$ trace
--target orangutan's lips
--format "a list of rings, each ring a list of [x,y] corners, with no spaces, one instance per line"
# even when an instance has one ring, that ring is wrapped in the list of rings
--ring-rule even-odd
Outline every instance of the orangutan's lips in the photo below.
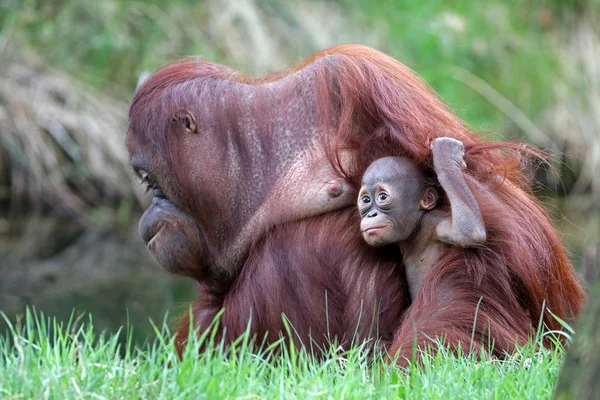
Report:
[[[379,225],[371,226],[363,230],[363,234],[370,235],[383,232],[383,231],[387,230],[392,227],[388,224],[384,224],[386,225]]]
[[[150,247],[154,240],[158,237],[161,230],[163,229],[164,225],[163,223],[158,223],[147,238],[147,240],[145,244],[149,247]]]

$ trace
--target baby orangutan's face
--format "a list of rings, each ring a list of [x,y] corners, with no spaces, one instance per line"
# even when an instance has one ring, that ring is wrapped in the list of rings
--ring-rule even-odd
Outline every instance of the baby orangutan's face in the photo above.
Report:
[[[359,211],[361,215],[361,222],[360,227],[363,238],[369,245],[378,247],[398,241],[397,235],[398,229],[395,225],[395,221],[388,215],[392,205],[392,196],[389,189],[383,184],[378,184],[371,190],[364,184],[359,193],[358,204]]]
[[[363,174],[362,186],[359,192],[357,204],[361,217],[360,227],[363,238],[369,245],[378,247],[407,240],[415,230],[424,211],[423,204],[423,196],[429,193],[424,188],[424,175],[413,162],[407,158],[387,157],[376,160]]]

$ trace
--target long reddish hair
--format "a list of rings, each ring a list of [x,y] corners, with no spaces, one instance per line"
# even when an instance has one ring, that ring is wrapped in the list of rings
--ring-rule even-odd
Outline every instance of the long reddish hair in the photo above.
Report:
[[[244,131],[237,122],[241,117],[241,93],[252,93],[253,105],[250,112],[266,153],[274,152],[269,141],[275,118],[271,108],[275,92],[284,124],[289,113],[315,114],[316,129],[329,160],[340,176],[357,185],[367,166],[377,158],[391,155],[408,157],[424,168],[432,168],[430,144],[437,137],[448,136],[464,142],[467,168],[465,174],[483,213],[488,239],[485,245],[474,250],[448,249],[425,280],[420,291],[398,325],[391,351],[401,350],[405,357],[412,347],[415,331],[422,345],[432,336],[443,335],[450,344],[469,343],[476,347],[487,339],[495,344],[494,351],[501,353],[534,334],[540,320],[548,329],[559,330],[563,327],[548,311],[565,320],[578,315],[586,296],[549,217],[531,191],[531,182],[523,166],[523,159],[540,154],[526,146],[507,143],[487,142],[469,130],[462,122],[418,76],[398,61],[376,50],[358,45],[342,45],[321,51],[289,69],[259,78],[254,78],[199,58],[189,58],[167,65],[155,73],[136,93],[130,111],[131,130],[138,140],[157,144],[179,178],[184,179],[186,171],[177,171],[177,154],[168,127],[169,118],[176,109],[194,104],[207,110],[207,121],[218,129],[233,129],[242,138]],[[259,243],[253,246],[254,253],[262,251]],[[349,251],[340,245],[339,252]]]

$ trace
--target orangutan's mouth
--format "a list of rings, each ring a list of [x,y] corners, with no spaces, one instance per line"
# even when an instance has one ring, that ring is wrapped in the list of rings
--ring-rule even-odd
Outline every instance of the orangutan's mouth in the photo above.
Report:
[[[380,234],[390,229],[392,225],[386,224],[384,225],[380,225],[370,226],[361,232],[365,235],[373,235]]]
[[[164,227],[164,223],[158,223],[148,234],[144,239],[145,244],[149,247],[151,246],[154,241],[159,235],[159,234]]]

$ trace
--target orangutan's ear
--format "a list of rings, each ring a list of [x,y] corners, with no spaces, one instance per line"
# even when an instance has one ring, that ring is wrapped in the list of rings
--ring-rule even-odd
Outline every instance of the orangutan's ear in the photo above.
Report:
[[[429,210],[433,209],[436,205],[437,204],[438,196],[437,192],[434,188],[430,187],[429,187],[427,188],[426,188],[424,193],[420,201],[420,205],[421,209],[425,210]]]
[[[178,110],[173,116],[172,121],[173,123],[182,127],[186,133],[198,133],[196,121],[193,115],[189,111],[185,110]]]

